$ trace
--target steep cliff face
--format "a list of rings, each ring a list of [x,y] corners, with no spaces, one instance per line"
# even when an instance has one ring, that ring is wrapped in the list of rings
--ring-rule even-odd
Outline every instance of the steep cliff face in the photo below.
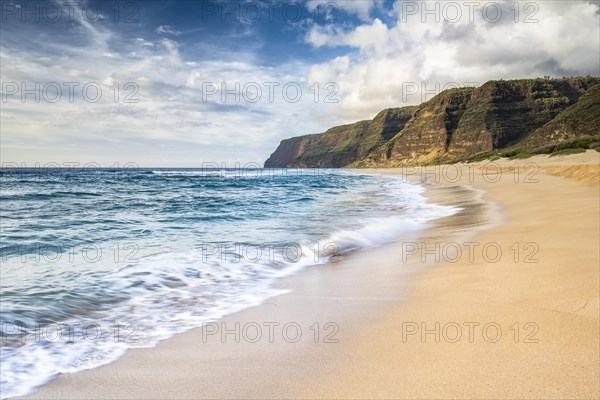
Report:
[[[335,127],[328,130],[324,133],[297,137],[283,140],[275,151],[264,164],[268,168],[279,167],[312,167],[333,168],[345,166],[365,157],[376,148],[387,141],[403,128],[406,123],[411,117],[417,107],[405,107],[401,108],[387,109],[381,112],[372,120],[362,121],[352,124]]]
[[[590,77],[556,79],[534,79],[507,81],[490,81],[477,88],[451,89],[443,92],[419,106],[384,110],[373,120],[333,128],[322,134],[306,136],[284,140],[264,166],[289,167],[327,167],[358,166],[377,166],[445,162],[495,150],[508,148],[531,149],[559,144],[563,142],[584,137],[593,138],[600,135],[600,78]]]
[[[399,133],[369,156],[370,160],[376,163],[385,163],[391,160],[409,160],[417,162],[426,162],[443,156],[447,151],[448,147],[452,140],[453,134],[464,112],[474,90],[473,88],[464,88],[462,89],[450,89],[421,105],[410,120]]]
[[[448,151],[450,156],[463,155],[504,148],[516,144],[530,133],[548,123],[562,111],[578,101],[589,87],[600,82],[597,78],[573,78],[569,79],[551,80],[545,79],[506,81],[490,81],[478,88],[474,93],[460,122]]]
[[[600,84],[590,87],[582,97],[577,102],[560,113],[552,120],[540,128],[536,130],[523,140],[523,145],[531,148],[542,147],[546,146],[550,143],[559,143],[587,137],[596,137],[600,142]]]
[[[310,143],[312,138],[320,135],[315,134],[313,135],[306,135],[282,140],[276,150],[265,163],[265,168],[284,167],[289,167],[293,166],[299,154],[304,153],[307,143]]]

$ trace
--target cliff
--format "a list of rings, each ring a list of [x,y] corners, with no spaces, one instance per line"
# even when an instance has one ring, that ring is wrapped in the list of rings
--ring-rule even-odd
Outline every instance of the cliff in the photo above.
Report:
[[[386,166],[446,162],[505,149],[531,150],[554,147],[570,141],[585,139],[592,142],[600,137],[600,78],[590,77],[556,79],[535,79],[504,81],[490,81],[477,88],[448,89],[418,106],[384,110],[372,120],[332,128],[324,133],[304,136],[284,140],[267,161],[264,167],[325,167],[362,166]]]
[[[485,151],[505,148],[516,144],[530,133],[546,124],[570,106],[576,103],[589,87],[600,82],[599,78],[572,78],[556,80],[543,79],[507,81],[491,81],[478,88],[474,93],[467,111],[462,119],[449,152],[455,155],[471,154]]]
[[[523,145],[532,148],[546,147],[555,143],[560,143],[590,137],[594,137],[600,135],[600,84],[589,88],[583,96],[575,103],[560,113],[553,119],[542,127],[536,130],[523,140]]]
[[[421,105],[404,127],[388,142],[367,157],[371,162],[380,163],[386,163],[392,160],[410,160],[414,162],[426,162],[443,158],[452,142],[453,135],[465,111],[475,89],[470,88],[447,90]]]
[[[275,151],[265,163],[265,167],[316,167],[333,168],[342,167],[365,157],[374,150],[393,137],[406,123],[411,118],[413,113],[418,107],[408,107],[387,109],[381,112],[372,120],[361,121],[351,124],[332,128],[321,134],[306,135],[283,140]]]

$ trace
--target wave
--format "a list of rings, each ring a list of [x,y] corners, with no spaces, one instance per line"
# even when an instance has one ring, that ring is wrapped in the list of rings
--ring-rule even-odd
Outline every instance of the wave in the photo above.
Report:
[[[247,255],[242,244],[228,248],[202,247],[183,252],[165,252],[142,258],[137,263],[127,265],[119,269],[89,275],[78,283],[106,302],[95,304],[92,300],[78,303],[77,318],[70,312],[54,322],[74,326],[98,326],[100,330],[92,341],[81,331],[77,331],[72,337],[51,342],[35,340],[34,324],[41,319],[34,316],[35,310],[24,312],[18,306],[10,307],[3,304],[2,329],[18,321],[27,323],[23,335],[9,335],[13,338],[0,346],[2,374],[1,378],[2,398],[25,395],[62,373],[69,373],[97,367],[115,361],[130,348],[150,347],[171,336],[264,302],[286,292],[275,288],[275,281],[307,268],[329,262],[336,257],[360,249],[374,248],[384,244],[413,237],[433,219],[453,214],[459,209],[427,203],[421,186],[405,184],[390,178],[380,189],[396,201],[399,212],[371,218],[366,212],[354,218],[351,227],[327,230],[323,228],[323,234],[294,243],[279,242],[272,254],[252,258]],[[128,335],[115,341],[115,329],[121,329]],[[174,175],[183,171],[152,171],[159,174]],[[34,288],[22,287],[21,293],[35,293]],[[307,201],[308,196],[300,196],[298,201]],[[41,313],[48,314],[48,309],[41,309]],[[199,171],[188,171],[195,175]]]

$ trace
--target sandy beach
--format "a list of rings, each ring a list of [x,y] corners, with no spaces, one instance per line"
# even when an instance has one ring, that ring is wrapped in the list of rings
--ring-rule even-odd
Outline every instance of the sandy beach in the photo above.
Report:
[[[598,398],[600,394],[599,303],[600,153],[589,150],[585,153],[560,157],[537,156],[526,159],[415,169],[360,170],[368,173],[408,175],[411,180],[426,178],[430,201],[461,206],[464,212],[441,220],[417,240],[396,243],[377,249],[358,252],[328,265],[311,268],[281,282],[280,289],[289,291],[260,305],[229,316],[217,324],[179,334],[153,348],[131,350],[117,362],[96,369],[60,376],[27,398],[107,398],[483,398]],[[224,329],[235,330],[237,322],[242,328],[221,336]],[[257,325],[263,332],[256,340]]]

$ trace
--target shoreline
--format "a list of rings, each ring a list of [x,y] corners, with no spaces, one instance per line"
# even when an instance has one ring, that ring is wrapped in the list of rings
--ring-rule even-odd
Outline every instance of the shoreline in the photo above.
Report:
[[[476,380],[478,371],[487,372],[478,361],[485,356],[485,362],[505,360],[498,355],[514,357],[514,352],[540,362],[529,349],[501,341],[499,346],[483,341],[451,343],[412,340],[403,343],[398,337],[408,329],[403,323],[429,323],[429,329],[437,322],[497,322],[506,330],[506,309],[514,310],[514,320],[527,321],[529,307],[520,307],[510,295],[505,303],[499,296],[489,305],[485,295],[496,295],[493,278],[522,287],[524,282],[497,273],[499,263],[489,265],[433,262],[433,267],[418,261],[404,264],[401,270],[396,268],[403,251],[396,243],[350,255],[339,262],[311,268],[282,281],[278,288],[294,290],[257,306],[229,316],[220,321],[230,328],[236,323],[251,326],[272,322],[295,323],[306,333],[295,344],[282,340],[238,343],[227,335],[224,340],[202,328],[176,335],[153,348],[133,349],[116,362],[99,368],[62,376],[37,390],[30,398],[130,398],[134,397],[209,398],[239,397],[252,398],[309,397],[349,398],[356,397],[492,397],[523,394],[505,386],[513,381],[504,376],[497,377],[498,387]],[[513,225],[523,224],[524,215],[516,214],[510,197],[497,196],[501,183],[491,185],[476,181],[473,185],[476,190],[486,190],[485,198],[499,203],[506,220],[504,224],[476,234],[479,242],[509,229],[511,237],[525,233]],[[585,397],[599,393],[588,380],[598,375],[590,361],[598,361],[598,347],[589,340],[597,337],[598,329],[593,330],[593,322],[577,319],[587,352],[580,357],[585,370],[576,394]],[[436,226],[427,231],[429,241],[472,240],[471,232],[445,218],[436,221]],[[545,175],[542,184],[556,185],[556,180],[572,191],[590,193],[595,186]],[[587,282],[587,294],[598,287],[590,277],[598,270],[589,267],[590,256],[584,260]],[[541,389],[537,392],[526,392],[531,396],[573,397],[572,393],[548,392]],[[593,320],[598,307],[597,302],[587,302],[583,309],[586,318]],[[471,209],[464,228],[487,221]],[[450,192],[446,186],[439,191],[435,202],[456,200],[457,191],[444,200],[442,193]],[[594,240],[593,221],[590,217],[586,234]],[[324,343],[325,336],[335,331],[336,324],[339,329],[331,338],[339,342]],[[535,387],[549,380],[535,374]],[[436,186],[431,186],[424,195],[435,197]],[[534,273],[526,278],[528,285],[540,277]],[[548,334],[542,327],[557,327],[546,320],[539,330]],[[376,173],[398,174],[398,170],[377,170]],[[519,298],[523,301],[531,300],[524,291]],[[560,332],[577,336],[567,327]],[[566,371],[563,365],[552,373]],[[538,365],[522,362],[520,367]],[[516,266],[505,262],[507,269]],[[457,236],[447,237],[451,231]],[[524,189],[540,189],[535,186]]]
[[[365,375],[352,368],[339,369],[336,384],[319,386],[331,398],[359,398],[367,396],[382,398],[598,398],[600,391],[600,310],[599,303],[600,277],[598,236],[600,231],[599,189],[600,153],[589,151],[583,154],[555,159],[543,156],[520,160],[502,160],[495,164],[507,174],[507,181],[475,178],[475,185],[486,190],[485,199],[498,203],[505,218],[503,224],[481,233],[476,240],[481,243],[496,243],[509,251],[512,244],[533,242],[538,246],[535,257],[539,262],[524,263],[528,254],[521,252],[518,260],[501,260],[494,262],[476,256],[472,262],[462,259],[455,263],[446,262],[421,274],[409,301],[399,306],[380,324],[369,329],[351,345],[359,349],[354,365],[373,365],[372,374]],[[525,184],[523,174],[516,183],[514,171],[527,165],[536,167],[535,179]],[[496,327],[503,329],[498,337]]]

